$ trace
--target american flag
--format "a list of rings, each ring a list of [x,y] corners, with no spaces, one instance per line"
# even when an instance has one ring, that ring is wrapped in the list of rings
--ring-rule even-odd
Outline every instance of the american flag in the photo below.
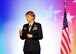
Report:
[[[71,43],[69,33],[68,24],[67,20],[66,7],[66,1],[64,4],[64,14],[63,23],[62,36],[61,43],[61,47],[60,51],[61,49],[61,54],[70,54],[71,52]]]

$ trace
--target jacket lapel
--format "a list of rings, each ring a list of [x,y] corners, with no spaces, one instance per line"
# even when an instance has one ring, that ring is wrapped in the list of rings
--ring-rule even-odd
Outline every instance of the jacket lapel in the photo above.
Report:
[[[29,32],[29,24],[27,24],[27,32]]]
[[[35,24],[35,22],[34,22],[31,28],[30,33],[33,29]]]

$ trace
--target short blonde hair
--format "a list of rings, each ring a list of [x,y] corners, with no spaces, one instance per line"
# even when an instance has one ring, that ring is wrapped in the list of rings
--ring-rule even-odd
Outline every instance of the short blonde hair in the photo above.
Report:
[[[28,14],[34,17],[35,20],[35,15],[33,11],[29,11],[24,15],[27,16]]]

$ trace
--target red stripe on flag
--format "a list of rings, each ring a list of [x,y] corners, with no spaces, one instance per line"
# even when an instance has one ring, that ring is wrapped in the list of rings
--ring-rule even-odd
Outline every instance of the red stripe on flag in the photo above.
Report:
[[[62,50],[61,48],[61,54],[64,54]]]
[[[70,52],[70,48],[69,43],[63,32],[62,31],[62,35],[64,39],[69,50]]]
[[[65,31],[67,35],[69,41],[70,43],[70,39],[68,31],[66,30],[67,28],[65,30]]]
[[[71,52],[71,48],[70,43],[71,45],[70,40],[70,39],[68,31],[65,29],[67,28],[63,29],[62,34],[61,47],[62,45],[61,50],[61,54],[64,54],[64,52],[67,54],[70,52]],[[64,50],[63,52],[62,48],[63,46]]]
[[[65,29],[65,31],[67,34],[68,39],[70,43],[71,43],[68,31]]]
[[[68,46],[70,44],[71,45],[71,43],[68,31],[65,29],[66,35],[67,33],[68,41]],[[70,52],[71,50],[71,46],[68,47],[69,49]]]
[[[68,54],[67,48],[65,46],[62,40],[61,43],[63,47],[65,50],[66,54]]]

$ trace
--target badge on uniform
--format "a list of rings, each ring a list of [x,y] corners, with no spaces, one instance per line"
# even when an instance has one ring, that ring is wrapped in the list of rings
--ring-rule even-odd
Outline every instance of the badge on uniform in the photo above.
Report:
[[[25,30],[28,28],[24,27],[24,31]]]
[[[33,29],[33,30],[37,30],[37,25],[35,25]]]

